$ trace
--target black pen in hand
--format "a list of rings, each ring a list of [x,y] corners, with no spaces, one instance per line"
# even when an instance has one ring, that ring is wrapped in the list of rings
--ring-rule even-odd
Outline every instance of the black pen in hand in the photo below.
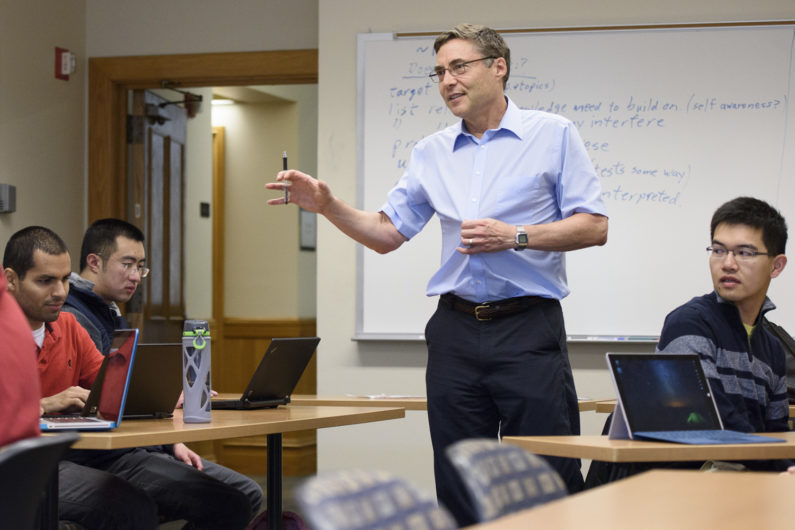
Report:
[[[286,206],[289,202],[288,188],[286,182],[284,185],[284,203]],[[285,172],[288,168],[287,155],[286,151],[283,151],[282,158],[283,156],[283,169]]]

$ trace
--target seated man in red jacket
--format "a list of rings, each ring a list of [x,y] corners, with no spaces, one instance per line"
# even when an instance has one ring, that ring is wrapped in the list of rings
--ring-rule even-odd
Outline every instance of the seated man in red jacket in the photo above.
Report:
[[[13,297],[7,292],[5,276],[0,273],[0,447],[21,439],[38,436],[39,432],[38,420],[40,415],[38,375],[36,369],[36,349],[23,314]]]
[[[71,450],[59,466],[59,510],[61,518],[77,522],[88,528],[155,528],[160,520],[186,519],[195,528],[243,528],[257,510],[263,497],[259,487],[252,493],[249,478],[217,465],[204,461],[182,444],[166,447],[146,447],[109,451]],[[6,245],[3,262],[8,289],[22,308],[38,348],[38,368],[41,387],[41,407],[44,412],[72,411],[83,406],[103,358],[88,335],[71,314],[61,312],[69,287],[71,260],[64,242],[52,230],[35,226],[23,229],[13,235]]]

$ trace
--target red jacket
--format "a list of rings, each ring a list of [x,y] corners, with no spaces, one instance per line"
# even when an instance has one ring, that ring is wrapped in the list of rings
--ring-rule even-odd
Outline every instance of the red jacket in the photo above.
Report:
[[[97,349],[86,330],[78,323],[72,314],[61,312],[57,320],[46,324],[46,330],[44,340],[38,354],[38,368],[40,376],[41,392],[41,397],[48,397],[56,394],[72,386],[79,386],[90,389],[98,372],[103,359],[102,355]]]
[[[29,323],[13,297],[7,290],[5,275],[0,272],[0,446],[22,439],[39,435],[40,397],[40,385],[36,367],[36,349]]]

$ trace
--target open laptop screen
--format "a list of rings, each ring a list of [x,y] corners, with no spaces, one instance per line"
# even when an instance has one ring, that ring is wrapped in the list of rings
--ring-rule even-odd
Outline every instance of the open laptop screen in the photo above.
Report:
[[[114,335],[110,350],[107,357],[98,410],[98,416],[105,420],[118,421],[124,406],[125,390],[130,374],[130,367],[137,337],[135,330],[118,330]]]
[[[722,425],[710,391],[709,385],[701,367],[699,357],[693,354],[608,354],[608,360],[625,412],[630,432],[646,431],[693,430],[721,429]]]
[[[124,410],[124,419],[137,418],[160,418],[171,417],[182,389],[182,343],[139,343],[136,350],[130,384]]]

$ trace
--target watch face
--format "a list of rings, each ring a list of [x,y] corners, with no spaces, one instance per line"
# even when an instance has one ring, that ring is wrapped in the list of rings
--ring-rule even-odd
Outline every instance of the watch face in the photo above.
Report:
[[[521,234],[517,234],[517,242],[521,245],[527,245],[528,243],[528,237],[526,233],[519,233]]]

